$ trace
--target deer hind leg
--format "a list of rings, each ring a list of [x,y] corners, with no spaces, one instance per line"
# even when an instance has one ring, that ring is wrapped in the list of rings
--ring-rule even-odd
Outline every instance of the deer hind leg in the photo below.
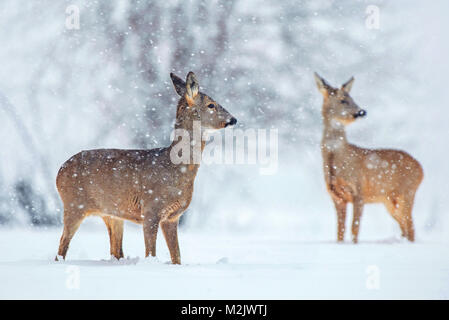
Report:
[[[117,259],[123,258],[124,256],[122,247],[123,233],[123,229],[124,221],[120,219],[116,219],[108,216],[102,216],[107,228],[110,240],[110,254]]]
[[[152,211],[145,214],[144,213],[143,229],[145,244],[145,257],[148,257],[150,255],[154,257],[156,256],[156,243],[159,224],[159,219],[156,214]]]
[[[334,203],[337,213],[337,241],[339,242],[343,242],[344,240],[345,226],[346,218],[346,214],[347,202],[346,202],[342,200],[335,200],[334,198]]]
[[[392,216],[398,223],[401,229],[402,236],[406,238],[413,243],[414,239],[414,230],[411,212],[413,204],[413,197],[409,198],[400,196],[401,197],[395,197],[390,199],[386,204],[388,210]]]
[[[76,232],[81,224],[85,216],[84,212],[72,208],[68,209],[64,209],[64,224],[63,233],[61,237],[58,251],[58,255],[55,259],[57,262],[59,256],[65,259],[70,242]]]
[[[356,197],[353,202],[353,212],[352,233],[352,239],[353,243],[358,243],[358,238],[360,226],[360,221],[363,210],[363,206],[364,204],[362,199],[357,199]]]
[[[174,220],[165,220],[161,222],[161,228],[163,232],[166,242],[170,252],[171,259],[173,264],[181,264],[180,253],[177,230],[179,218]]]
[[[414,200],[414,194],[409,196],[405,196],[403,202],[401,209],[401,214],[403,221],[404,219],[405,231],[405,236],[410,242],[414,242],[415,238],[414,225],[413,226],[412,212]]]

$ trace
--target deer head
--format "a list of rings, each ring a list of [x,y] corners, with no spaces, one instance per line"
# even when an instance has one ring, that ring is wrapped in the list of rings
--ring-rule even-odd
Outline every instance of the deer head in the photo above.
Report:
[[[194,73],[189,71],[186,78],[186,81],[184,81],[173,73],[170,74],[173,84],[177,93],[180,97],[176,117],[178,123],[186,121],[200,121],[202,128],[209,129],[220,129],[237,124],[237,121],[231,114],[213,99],[207,95],[199,91],[199,84]]]
[[[321,77],[316,73],[314,73],[315,80],[318,88],[324,97],[323,110],[323,116],[325,119],[337,121],[344,125],[348,125],[357,119],[357,118],[366,116],[366,111],[362,109],[357,105],[349,94],[355,77],[352,77],[338,89],[332,87]]]

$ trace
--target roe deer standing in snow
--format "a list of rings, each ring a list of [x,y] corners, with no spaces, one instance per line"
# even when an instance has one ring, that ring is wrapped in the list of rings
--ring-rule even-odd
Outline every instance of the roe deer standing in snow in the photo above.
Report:
[[[315,73],[315,81],[324,98],[322,109],[322,114],[324,125],[324,130],[321,145],[324,172],[326,185],[336,207],[338,224],[338,242],[343,241],[344,237],[347,202],[353,202],[352,242],[357,243],[360,223],[364,203],[383,203],[392,216],[398,223],[402,232],[402,236],[414,242],[414,230],[412,218],[412,209],[416,191],[423,178],[423,171],[421,165],[412,157],[403,151],[383,149],[364,149],[348,143],[345,132],[345,126],[366,115],[366,111],[360,108],[353,100],[349,94],[354,78],[352,78],[339,89],[331,87],[325,80]]]
[[[169,147],[145,150],[100,149],[80,152],[64,163],[58,173],[56,184],[64,206],[64,227],[57,255],[64,259],[71,240],[84,218],[90,215],[98,215],[102,217],[107,227],[110,239],[110,254],[119,259],[123,257],[122,244],[124,219],[143,225],[146,252],[145,256],[156,256],[156,240],[159,224],[163,232],[173,264],[181,264],[177,233],[178,221],[191,202],[195,177],[200,163],[192,163],[190,155],[199,149],[199,155],[203,150],[205,143],[199,136],[200,141],[188,140],[187,151],[191,148],[187,163],[183,162],[177,164],[172,161],[171,154],[179,155],[175,139]],[[234,124],[238,121],[220,105],[207,95],[199,92],[199,85],[193,72],[189,72],[185,82],[174,74],[170,75],[176,91],[180,97],[177,108],[175,129],[182,130],[193,138],[194,122],[200,123],[201,127],[207,129],[220,129]]]

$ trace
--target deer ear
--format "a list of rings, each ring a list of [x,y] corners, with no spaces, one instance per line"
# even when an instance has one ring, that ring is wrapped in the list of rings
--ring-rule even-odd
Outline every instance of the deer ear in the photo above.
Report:
[[[186,90],[186,83],[180,78],[174,74],[170,72],[170,76],[173,84],[176,91],[179,96],[183,96],[185,94]]]
[[[342,85],[342,90],[343,90],[348,93],[349,93],[352,87],[354,80],[355,80],[354,77],[351,77],[347,82]]]
[[[194,73],[190,71],[187,75],[186,80],[186,87],[185,85],[186,91],[185,95],[189,105],[193,105],[194,103],[194,99],[197,95],[199,91],[199,84]]]
[[[319,90],[322,94],[327,96],[329,93],[330,89],[332,89],[332,87],[320,76],[315,72],[314,71],[314,76],[316,84]]]

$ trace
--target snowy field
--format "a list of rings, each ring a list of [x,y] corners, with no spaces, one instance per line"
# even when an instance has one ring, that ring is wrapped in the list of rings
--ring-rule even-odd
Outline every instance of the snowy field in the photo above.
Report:
[[[447,78],[449,72],[448,1],[319,0],[309,1],[212,0],[172,1],[0,0],[0,151],[0,299],[26,298],[31,299],[316,299],[449,299],[449,142]],[[168,146],[175,121],[177,96],[170,79],[170,71],[184,78],[190,70],[196,73],[201,89],[238,118],[236,129],[257,133],[257,147],[248,145],[244,161],[218,161],[208,165],[203,161],[195,182],[195,191],[179,235],[183,266],[170,265],[167,244],[159,233],[157,259],[144,259],[144,242],[141,227],[126,223],[123,248],[126,260],[110,260],[108,235],[102,219],[87,219],[73,239],[65,262],[54,262],[62,229],[54,227],[61,218],[62,205],[54,184],[61,164],[79,151],[100,148],[143,149]],[[350,96],[368,115],[347,128],[348,142],[367,148],[391,148],[407,151],[422,163],[425,178],[417,193],[413,214],[417,241],[413,245],[398,238],[399,227],[381,204],[364,207],[358,246],[348,242],[336,245],[336,212],[325,186],[320,142],[323,133],[322,98],[312,75],[315,70],[336,87],[353,76],[356,80]],[[268,167],[261,158],[269,154],[278,171],[266,176],[259,169]],[[269,151],[261,147],[262,132],[270,133]],[[213,155],[227,155],[231,148],[213,150]],[[257,162],[250,160],[250,151],[257,151]],[[67,22],[80,20],[79,27]]]
[[[24,298],[29,299],[116,299],[316,299],[449,299],[449,241],[429,238],[420,239],[413,245],[393,237],[383,238],[362,236],[360,245],[336,244],[331,236],[304,236],[287,233],[282,236],[230,234],[201,231],[180,231],[180,242],[183,265],[179,266],[170,265],[168,251],[160,233],[158,240],[158,259],[144,259],[143,234],[140,229],[131,225],[125,225],[124,248],[126,259],[118,261],[111,260],[108,255],[109,246],[106,230],[99,222],[90,222],[82,226],[72,242],[66,262],[53,262],[61,230],[57,229],[42,230],[30,229],[0,230],[0,299]]]

